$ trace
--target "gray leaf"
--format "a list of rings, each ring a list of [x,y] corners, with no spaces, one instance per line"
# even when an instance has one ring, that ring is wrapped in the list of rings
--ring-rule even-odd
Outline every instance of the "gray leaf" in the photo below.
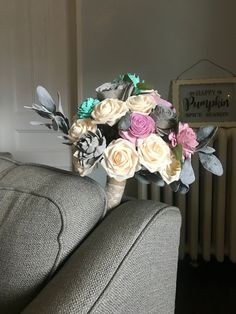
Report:
[[[145,170],[141,170],[135,174],[135,176],[140,182],[144,184],[148,184],[153,183],[161,187],[162,187],[166,184],[165,183],[159,173],[150,173],[150,172]]]
[[[180,192],[182,194],[186,194],[189,190],[189,186],[184,184],[181,182],[180,183],[180,184],[178,192]]]
[[[177,120],[175,119],[170,119],[168,120],[157,120],[156,124],[156,128],[159,129],[164,130],[168,130],[176,128],[177,122]]]
[[[44,125],[44,123],[37,121],[30,121],[30,124],[34,126],[43,125]]]
[[[31,107],[25,106],[24,106],[25,108],[33,110],[41,116],[41,117],[49,119],[52,119],[53,115],[53,113],[49,112],[44,106],[35,104],[31,104],[33,105]]]
[[[52,126],[55,131],[58,131],[59,128],[56,120],[54,118],[52,121]]]
[[[177,192],[179,189],[180,185],[180,181],[175,181],[171,183],[170,182],[170,186],[173,191],[173,192]]]
[[[199,144],[197,147],[197,150],[207,145],[215,135],[218,129],[218,127],[214,126],[208,126],[206,127],[202,127],[198,129],[197,134],[197,140]]]
[[[40,102],[46,109],[53,113],[55,113],[56,109],[56,107],[55,103],[52,98],[48,91],[43,87],[42,86],[38,86],[36,90],[37,95]]]
[[[223,174],[223,169],[222,165],[220,161],[215,155],[211,154],[205,154],[200,152],[198,153],[200,161],[204,168],[214,174],[220,176]]]
[[[122,101],[126,101],[131,95],[134,89],[133,83],[130,83],[129,85],[128,83],[123,92],[123,94],[121,98]]]
[[[63,116],[64,114],[62,106],[61,96],[59,92],[57,92],[58,98],[58,108],[60,109],[58,109],[61,114],[62,112]]]
[[[165,183],[160,174],[158,172],[156,173],[148,173],[147,176],[150,181],[155,184],[161,187],[165,186]]]
[[[44,123],[36,121],[31,121],[30,124],[34,126],[44,125],[45,126],[50,129],[52,129],[52,124],[50,123]]]
[[[190,158],[186,159],[185,158],[180,176],[180,179],[183,184],[188,186],[188,185],[192,184],[195,180],[195,175],[192,167],[191,160]]]
[[[64,117],[56,115],[55,115],[53,119],[53,123],[54,127],[53,125],[54,130],[58,130],[58,127],[63,133],[67,134],[68,132],[68,126],[66,122]],[[56,128],[55,124],[56,122],[57,126]]]
[[[203,147],[197,150],[199,152],[201,152],[207,154],[211,154],[215,152],[215,149],[209,146],[204,146],[206,147]]]
[[[118,124],[118,129],[125,131],[128,130],[131,124],[131,115],[128,111],[120,120]]]

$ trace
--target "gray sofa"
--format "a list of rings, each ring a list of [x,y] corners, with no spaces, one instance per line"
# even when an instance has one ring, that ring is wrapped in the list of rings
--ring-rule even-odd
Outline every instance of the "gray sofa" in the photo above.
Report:
[[[178,249],[181,220],[178,209],[159,202],[134,200],[124,202],[110,212],[104,217],[106,199],[103,189],[95,182],[88,178],[82,178],[72,173],[40,165],[18,163],[11,159],[0,157],[0,314],[23,313],[67,313],[98,313],[102,314],[115,313],[156,313],[165,314],[174,313]]]

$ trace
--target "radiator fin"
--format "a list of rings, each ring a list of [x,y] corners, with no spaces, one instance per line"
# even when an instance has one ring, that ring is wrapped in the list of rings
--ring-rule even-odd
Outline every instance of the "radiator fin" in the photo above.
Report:
[[[168,185],[161,189],[154,184],[147,185],[139,183],[139,198],[158,200],[176,206],[180,209],[182,216],[182,223],[179,255],[182,259],[187,253],[192,260],[196,260],[200,254],[204,260],[209,261],[213,255],[218,261],[222,262],[227,255],[232,262],[236,262],[236,167],[235,163],[236,159],[236,128],[220,128],[214,141],[213,145],[216,150],[217,157],[221,160],[224,170],[224,175],[220,177],[213,175],[205,170],[201,165],[196,154],[192,157],[192,162],[196,178],[196,181],[191,185],[189,193],[185,195],[172,192]]]

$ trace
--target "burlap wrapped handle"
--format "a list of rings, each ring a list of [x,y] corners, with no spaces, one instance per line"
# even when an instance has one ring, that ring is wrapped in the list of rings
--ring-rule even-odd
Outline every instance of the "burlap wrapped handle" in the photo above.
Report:
[[[107,197],[107,211],[119,205],[123,196],[126,183],[126,180],[122,181],[121,182],[116,180],[113,178],[108,177],[105,189]]]

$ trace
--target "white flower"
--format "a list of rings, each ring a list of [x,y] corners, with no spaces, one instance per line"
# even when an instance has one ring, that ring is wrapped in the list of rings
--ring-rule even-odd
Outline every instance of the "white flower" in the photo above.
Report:
[[[104,100],[94,107],[94,108],[91,114],[92,117],[97,124],[107,124],[111,126],[113,126],[121,117],[125,115],[128,110],[126,103],[120,100],[116,99],[109,98]]]
[[[117,181],[121,181],[125,180],[134,176],[135,172],[139,170],[140,168],[138,155],[134,145],[130,142],[124,139],[120,138],[111,142],[105,150],[103,155],[104,159],[100,162],[106,171],[109,177],[116,179]]]
[[[74,123],[73,124],[69,130],[68,133],[69,140],[72,142],[74,142],[78,141],[81,136],[89,131],[94,132],[96,132],[97,128],[97,125],[89,118],[87,119],[79,119]]]
[[[127,106],[130,110],[131,111],[148,114],[150,114],[151,110],[156,106],[154,99],[148,95],[139,95],[137,96],[132,96],[128,98],[126,102]]]
[[[166,167],[171,161],[170,157],[171,153],[170,149],[168,145],[159,135],[155,134],[152,134],[147,137],[143,139],[139,139],[137,140],[138,148],[139,160],[141,164],[142,165],[148,170],[152,173],[159,171],[157,172],[159,172],[166,168]]]
[[[179,180],[181,172],[181,165],[180,161],[176,159],[174,155],[171,155],[170,159],[170,163],[164,168],[160,171],[160,173],[164,181],[168,184],[173,183],[171,182],[177,181]]]

